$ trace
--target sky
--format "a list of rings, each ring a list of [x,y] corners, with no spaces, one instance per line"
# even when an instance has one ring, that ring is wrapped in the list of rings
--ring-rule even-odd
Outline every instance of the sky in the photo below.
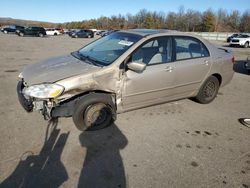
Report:
[[[229,12],[233,10],[237,10],[241,12],[241,13],[250,8],[250,0],[241,0],[237,1],[233,0],[164,0],[96,0],[49,0],[2,0],[0,3],[0,17],[9,17],[13,18],[52,22],[59,23],[73,21],[78,21],[87,20],[93,18],[97,18],[101,16],[105,16],[109,17],[113,15],[117,15],[119,14],[126,15],[127,13],[136,14],[139,10],[144,9],[151,11],[154,11],[168,13],[169,11],[178,12],[180,6],[184,6],[185,10],[190,9],[201,11],[204,11],[210,8],[215,11],[221,8]]]

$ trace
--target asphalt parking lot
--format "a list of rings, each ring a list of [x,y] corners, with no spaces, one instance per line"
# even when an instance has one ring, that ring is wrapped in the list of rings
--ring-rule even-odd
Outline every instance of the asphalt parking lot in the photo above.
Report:
[[[40,38],[32,37],[19,37],[15,35],[5,35],[0,33],[0,168],[0,187],[99,187],[128,187],[132,188],[159,187],[212,187],[250,187],[250,129],[239,123],[239,118],[250,117],[250,77],[243,67],[243,63],[250,52],[250,48],[230,48],[234,53],[237,62],[234,67],[236,72],[230,84],[220,89],[218,96],[211,104],[202,105],[187,99],[137,110],[118,115],[118,118],[114,125],[102,130],[82,133],[76,129],[71,119],[64,118],[54,122],[45,122],[39,113],[27,114],[19,104],[16,94],[16,86],[18,75],[24,66],[49,57],[69,53],[79,48],[94,39],[73,39],[66,36],[60,36]],[[228,44],[215,42],[221,45]]]

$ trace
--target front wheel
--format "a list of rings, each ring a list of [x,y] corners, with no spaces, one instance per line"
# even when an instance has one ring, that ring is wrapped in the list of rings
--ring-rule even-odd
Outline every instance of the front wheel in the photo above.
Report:
[[[7,34],[9,32],[5,30],[4,29],[4,33]]]
[[[115,119],[116,116],[115,107],[112,101],[112,99],[110,95],[98,93],[92,93],[82,97],[77,103],[74,110],[72,118],[75,125],[80,131],[89,130],[96,130],[104,128],[112,124],[112,123]]]
[[[23,37],[24,35],[25,34],[21,32],[20,31],[19,36]]]
[[[249,42],[245,42],[244,47],[244,48],[248,48],[249,46]]]
[[[39,33],[39,37],[43,37],[44,35],[41,33]]]
[[[196,101],[202,104],[206,104],[212,102],[214,100],[217,95],[219,88],[220,84],[218,79],[214,76],[210,76],[204,83],[201,87],[199,91],[197,96],[195,98]]]

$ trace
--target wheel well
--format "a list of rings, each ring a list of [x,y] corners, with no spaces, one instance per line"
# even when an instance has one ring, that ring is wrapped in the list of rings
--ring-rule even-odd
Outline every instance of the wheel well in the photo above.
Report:
[[[94,90],[90,91],[87,91],[82,93],[76,96],[79,97],[84,96],[84,95],[92,93],[98,93],[109,94],[113,96],[115,96],[115,93],[110,92],[101,90]]]
[[[72,116],[74,108],[76,104],[76,103],[82,96],[87,95],[93,93],[101,93],[111,95],[111,97],[115,106],[115,108],[117,108],[116,103],[116,97],[115,93],[99,90],[92,90],[94,91],[89,91],[79,94],[68,99],[64,101],[60,102],[60,105],[52,110],[51,115],[53,117],[68,117]]]
[[[111,92],[100,90],[90,90],[92,91],[87,91],[76,95],[62,102],[62,103],[66,103],[70,101],[77,100],[83,96],[91,93],[101,93],[109,95],[111,95],[114,103],[116,107],[116,94]]]
[[[220,74],[216,73],[211,76],[214,76],[218,79],[220,86],[222,82],[222,76]]]

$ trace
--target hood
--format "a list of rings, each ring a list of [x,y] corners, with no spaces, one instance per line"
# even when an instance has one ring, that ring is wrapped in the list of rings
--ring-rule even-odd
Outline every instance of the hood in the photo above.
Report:
[[[43,83],[52,83],[63,79],[81,74],[86,74],[101,69],[101,67],[96,66],[80,60],[76,58],[71,55],[64,55],[66,56],[61,56],[48,59],[38,63],[26,66],[23,71],[22,74],[24,81],[29,85],[31,85]]]

